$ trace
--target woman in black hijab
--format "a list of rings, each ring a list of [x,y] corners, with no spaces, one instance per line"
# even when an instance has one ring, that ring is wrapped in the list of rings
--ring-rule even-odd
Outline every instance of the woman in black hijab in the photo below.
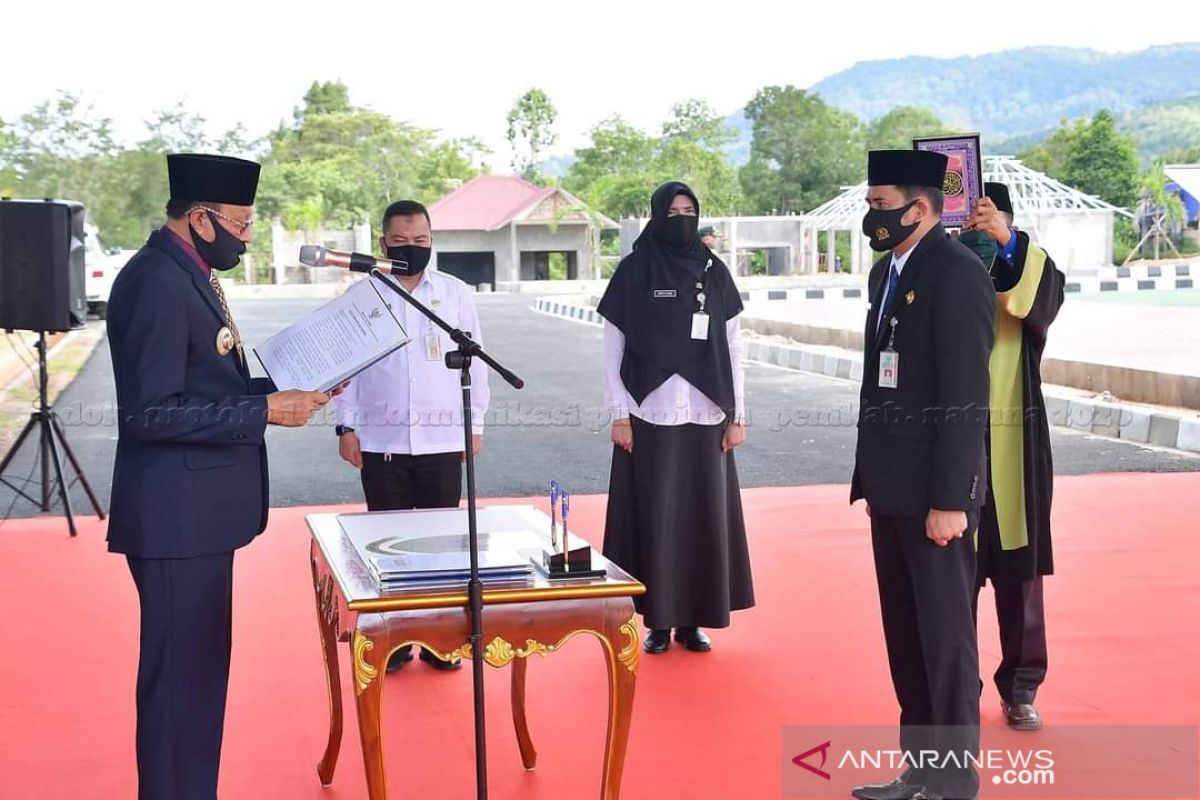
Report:
[[[731,611],[752,607],[754,600],[746,537],[733,449],[745,440],[740,322],[741,298],[726,265],[701,243],[697,233],[700,203],[690,188],[678,181],[660,185],[651,198],[651,220],[615,273],[598,308],[604,318],[606,403],[613,416],[613,453],[603,554],[646,584],[648,593],[635,600],[650,632],[644,644],[648,653],[662,653],[670,647],[671,633],[690,650],[708,652],[712,643],[699,628],[727,628]]]

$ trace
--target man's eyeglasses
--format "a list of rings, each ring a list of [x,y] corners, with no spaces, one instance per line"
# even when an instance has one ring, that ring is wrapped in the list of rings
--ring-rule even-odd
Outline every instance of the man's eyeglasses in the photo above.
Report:
[[[195,206],[188,212],[199,210],[205,211],[229,223],[234,226],[234,233],[239,236],[252,227],[254,223],[254,219],[245,220],[234,219],[211,208],[203,206]]]

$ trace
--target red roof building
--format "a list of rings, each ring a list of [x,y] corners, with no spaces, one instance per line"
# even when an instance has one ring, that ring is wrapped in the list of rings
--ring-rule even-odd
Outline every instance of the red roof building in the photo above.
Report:
[[[612,220],[590,211],[582,201],[558,187],[539,187],[519,177],[482,175],[471,180],[430,206],[438,268],[474,285],[491,283],[494,289],[515,281],[548,279],[552,276],[583,280],[599,276],[599,231],[618,227]]]

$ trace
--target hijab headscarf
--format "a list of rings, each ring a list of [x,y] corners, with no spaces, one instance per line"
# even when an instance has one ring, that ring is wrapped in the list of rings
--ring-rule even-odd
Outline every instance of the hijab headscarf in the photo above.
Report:
[[[726,265],[701,242],[697,233],[701,205],[693,192],[685,183],[674,181],[661,185],[651,197],[651,220],[633,245],[633,251],[620,262],[598,307],[599,313],[625,335],[625,351],[621,366],[622,382],[638,404],[674,374],[679,374],[731,417],[734,410],[733,382],[725,323],[743,310],[740,295]],[[699,293],[705,294],[704,311],[708,314],[708,335],[703,341],[691,338],[693,315],[700,311]],[[695,204],[696,216],[667,214],[674,199],[682,193]]]

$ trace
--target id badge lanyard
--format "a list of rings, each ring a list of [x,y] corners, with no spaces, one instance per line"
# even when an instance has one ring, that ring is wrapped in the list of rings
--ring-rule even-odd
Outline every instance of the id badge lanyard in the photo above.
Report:
[[[709,316],[706,310],[706,287],[709,271],[712,265],[712,259],[710,257],[706,263],[701,281],[695,282],[695,287],[698,291],[697,298],[699,310],[692,316],[691,339],[701,341],[707,340],[709,327]]]
[[[899,355],[895,348],[895,338],[898,321],[894,316],[889,319],[889,339],[884,349],[880,352],[878,384],[880,388],[894,389],[898,388],[898,377]]]

